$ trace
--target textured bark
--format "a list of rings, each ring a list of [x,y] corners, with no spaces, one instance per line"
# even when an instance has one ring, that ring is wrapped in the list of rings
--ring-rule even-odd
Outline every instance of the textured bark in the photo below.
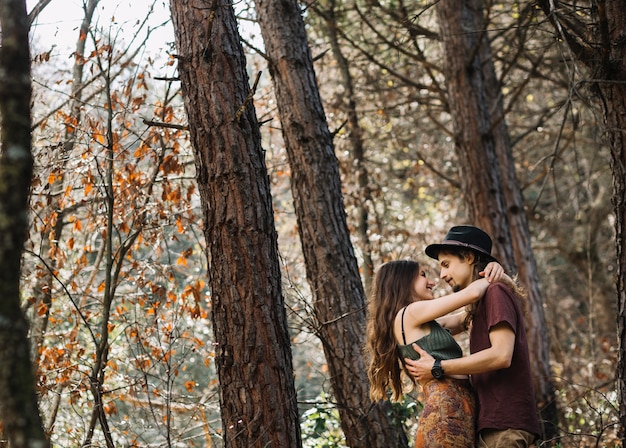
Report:
[[[248,98],[249,87],[244,54],[239,39],[233,7],[218,0],[171,0],[171,6],[178,52],[179,70],[196,163],[197,177],[204,213],[204,223],[212,300],[212,315],[219,380],[222,427],[225,447],[297,447],[301,445],[298,414],[288,331],[280,280],[280,270],[269,183],[255,110]]]
[[[626,221],[626,207],[625,203],[626,195],[626,141],[625,137],[626,125],[626,106],[624,102],[626,95],[625,83],[626,79],[626,66],[624,62],[626,57],[626,52],[622,51],[620,58],[622,66],[621,84],[615,83],[608,83],[601,86],[600,95],[605,105],[604,114],[607,129],[612,129],[607,134],[610,143],[612,159],[611,167],[613,175],[613,195],[612,202],[614,206],[615,220],[616,244],[618,267],[616,277],[618,311],[617,316],[618,348],[619,347],[616,377],[618,396],[622,446],[626,446],[626,232],[624,228]],[[622,20],[621,25],[623,32],[626,22]],[[624,10],[622,10],[622,19],[624,18]],[[626,36],[622,36],[622,42]]]
[[[617,322],[618,360],[616,372],[616,379],[619,407],[620,433],[622,445],[626,446],[626,232],[624,227],[626,223],[626,47],[626,3],[622,0],[604,0],[587,2],[573,5],[584,11],[589,11],[593,14],[585,18],[572,13],[567,9],[571,6],[557,1],[540,0],[539,4],[554,28],[556,35],[561,37],[566,44],[571,56],[588,68],[588,84],[595,95],[605,123],[605,136],[611,152],[611,166],[613,181],[613,190],[612,203],[614,208],[617,263],[616,283],[617,289]]]
[[[486,32],[479,32],[487,29],[483,16],[484,5],[481,0],[439,2],[437,7],[446,57],[445,65],[450,107],[454,125],[456,150],[460,161],[465,202],[468,206],[470,220],[484,229],[494,237],[494,253],[510,272],[517,273],[528,294],[526,307],[528,339],[538,405],[544,427],[544,438],[551,439],[556,432],[557,417],[555,394],[550,372],[549,351],[542,295],[539,286],[539,277],[531,246],[531,238],[521,190],[515,175],[515,167],[501,100],[499,83],[497,79]]]
[[[305,260],[307,277],[314,295],[314,309],[318,327],[316,331],[323,344],[333,393],[340,414],[341,424],[348,447],[384,447],[406,446],[407,440],[403,430],[392,422],[388,402],[372,403],[369,398],[369,388],[366,365],[362,350],[365,332],[365,296],[347,225],[337,161],[317,85],[301,12],[297,0],[256,0],[256,8],[273,80],[286,148],[292,176],[291,181],[299,232]]]
[[[29,26],[24,0],[1,0],[0,5],[0,18],[2,33],[0,52],[0,125],[2,146],[0,157],[0,250],[0,417],[5,435],[13,448],[32,447],[43,448],[49,445],[44,433],[38,407],[28,339],[28,325],[20,307],[20,292],[19,288],[21,257],[28,224],[28,198],[33,166],[31,151],[30,116],[31,85],[30,80],[30,61],[28,31]]]
[[[596,86],[604,117],[607,138],[611,152],[611,167],[613,178],[613,193],[612,202],[614,207],[617,261],[618,265],[616,277],[618,313],[617,318],[618,344],[619,351],[616,377],[619,405],[621,444],[626,447],[626,232],[624,227],[626,223],[626,56],[626,2],[614,1],[601,2],[607,7],[600,10],[600,35],[596,39],[603,43],[600,65],[592,67],[597,79],[601,80]]]
[[[364,130],[360,127],[354,80],[350,71],[350,65],[344,54],[340,45],[338,33],[339,26],[337,22],[336,9],[343,6],[338,5],[334,2],[330,2],[326,10],[321,9],[315,4],[311,6],[324,21],[324,32],[328,41],[337,65],[337,71],[340,76],[338,80],[343,88],[340,92],[341,99],[337,98],[347,118],[345,127],[349,144],[347,148],[351,154],[348,168],[356,179],[356,194],[351,199],[354,204],[355,212],[355,223],[354,234],[358,240],[358,247],[362,260],[361,272],[365,289],[369,292],[373,280],[374,270],[374,264],[372,256],[372,245],[370,239],[369,213],[368,204],[374,203],[369,186],[369,176],[365,162],[365,153]]]
[[[486,33],[483,33],[479,45],[479,56],[483,69],[484,83],[488,101],[490,116],[490,130],[493,135],[500,179],[500,184],[503,194],[511,239],[503,243],[511,245],[515,262],[516,272],[527,293],[526,320],[528,329],[527,335],[533,371],[536,376],[534,382],[544,439],[551,440],[557,435],[558,411],[556,404],[555,387],[552,379],[550,367],[550,345],[544,309],[544,300],[540,287],[539,273],[531,244],[532,240],[521,188],[517,179],[509,133],[505,118],[501,84],[497,77],[489,43]],[[476,20],[480,21],[477,28],[482,30],[488,28],[483,18],[484,3],[480,0],[477,4],[478,8],[473,10]]]

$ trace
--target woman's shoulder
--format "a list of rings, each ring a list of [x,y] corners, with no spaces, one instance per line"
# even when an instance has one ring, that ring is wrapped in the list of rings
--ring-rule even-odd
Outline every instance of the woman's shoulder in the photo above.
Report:
[[[395,316],[394,321],[397,323],[402,323],[407,307],[406,305],[398,310]]]

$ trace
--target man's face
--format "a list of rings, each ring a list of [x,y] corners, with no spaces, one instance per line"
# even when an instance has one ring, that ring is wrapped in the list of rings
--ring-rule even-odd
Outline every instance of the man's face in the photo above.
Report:
[[[439,263],[441,271],[440,274],[440,279],[446,281],[455,292],[465,288],[472,282],[473,271],[473,267],[470,263],[470,260],[455,254],[450,254],[442,252],[438,256]]]

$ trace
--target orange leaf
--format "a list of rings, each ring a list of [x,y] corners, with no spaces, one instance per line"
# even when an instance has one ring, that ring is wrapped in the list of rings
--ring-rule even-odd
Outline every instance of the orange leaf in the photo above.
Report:
[[[46,304],[42,303],[38,305],[37,310],[37,314],[40,316],[45,315],[48,309],[48,307]]]
[[[106,413],[110,415],[112,415],[117,414],[118,410],[116,405],[115,402],[111,401],[103,405],[103,408]]]

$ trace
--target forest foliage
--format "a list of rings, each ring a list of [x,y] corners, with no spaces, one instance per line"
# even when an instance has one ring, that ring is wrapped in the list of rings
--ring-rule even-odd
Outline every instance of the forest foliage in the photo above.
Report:
[[[23,309],[30,321],[30,338],[44,428],[55,446],[220,446],[219,398],[210,318],[211,288],[207,281],[203,219],[179,82],[168,5],[162,2],[125,4],[72,3],[74,21],[46,11],[62,6],[53,0],[31,24],[33,84],[32,123],[34,170],[30,201],[31,217],[21,278]],[[557,389],[561,446],[619,446],[615,368],[617,360],[614,239],[609,158],[600,120],[580,70],[539,11],[530,4],[500,2],[489,5],[487,30],[502,87],[505,111],[540,275],[550,348],[552,378]],[[427,243],[441,239],[450,224],[467,222],[441,65],[442,51],[433,7],[423,1],[345,2],[319,1],[305,7],[307,31],[327,120],[334,137],[348,221],[365,286],[373,267],[395,258],[414,258],[427,265],[432,278],[438,270],[422,253]],[[343,441],[329,385],[328,368],[315,327],[290,188],[290,175],[274,98],[252,6],[243,3],[236,6],[251,79],[256,80],[254,98],[271,185],[301,418],[304,447],[342,447]],[[420,407],[418,395],[392,409],[411,435]],[[351,110],[357,110],[363,148],[357,155],[348,128]],[[349,96],[340,80],[346,68],[354,81],[354,91]],[[367,230],[361,233],[363,212],[367,215]]]

